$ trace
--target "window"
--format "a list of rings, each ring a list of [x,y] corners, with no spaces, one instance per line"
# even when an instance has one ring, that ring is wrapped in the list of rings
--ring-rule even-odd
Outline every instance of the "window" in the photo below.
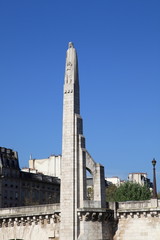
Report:
[[[19,193],[15,192],[15,199],[18,199],[18,194]]]

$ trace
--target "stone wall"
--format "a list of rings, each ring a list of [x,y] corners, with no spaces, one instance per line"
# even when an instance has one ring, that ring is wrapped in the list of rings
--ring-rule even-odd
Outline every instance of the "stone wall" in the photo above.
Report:
[[[59,224],[60,220],[59,211],[59,206],[57,205],[41,205],[34,207],[13,208],[3,209],[0,210],[0,240],[18,239],[31,240],[53,240],[51,239],[58,240],[59,238]]]
[[[160,240],[160,201],[153,199],[149,201],[145,201],[114,203],[110,203],[109,208],[95,208],[87,207],[77,210],[78,224],[78,240],[86,240],[90,239],[95,240]],[[59,240],[60,230],[60,225],[61,217],[59,204],[50,204],[48,205],[42,205],[27,207],[6,208],[0,210],[0,240],[18,239],[31,240]]]
[[[1,209],[0,212],[0,240],[18,239],[29,240],[60,240],[60,228],[61,216],[59,206],[58,204],[51,204],[49,205],[42,205],[27,207],[21,207]],[[82,240],[86,240],[90,239],[95,240],[113,240],[113,233],[114,219],[113,210],[109,210],[100,208],[84,208],[82,209],[78,209],[77,213],[78,231],[78,237],[75,239]]]
[[[118,228],[116,234],[113,239],[116,240],[159,240],[160,238],[160,220],[159,216],[154,216],[156,217],[150,216],[146,216],[148,217],[142,216],[144,217],[139,217],[138,215],[134,216],[135,217],[130,216],[119,219]]]
[[[115,209],[115,218],[117,218],[117,230],[113,238],[113,240],[159,240],[160,238],[160,202],[156,199],[152,199],[148,201],[135,201],[119,203],[118,203],[116,207],[115,204],[110,205],[110,207]]]
[[[90,239],[95,240],[113,240],[114,230],[114,223],[113,212],[112,210],[100,209],[94,209],[96,208],[90,209],[85,208],[78,211],[79,221],[80,219],[79,229],[78,229],[80,234],[79,235],[77,239],[80,240],[86,240]]]

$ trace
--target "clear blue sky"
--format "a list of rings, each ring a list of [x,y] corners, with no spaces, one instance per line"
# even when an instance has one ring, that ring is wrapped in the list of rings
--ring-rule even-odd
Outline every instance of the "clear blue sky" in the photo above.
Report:
[[[152,179],[152,170],[151,161],[154,156],[157,161],[157,181],[160,186],[160,0],[150,0],[80,0],[73,0],[69,1],[63,0],[0,0],[0,93],[1,98],[0,127],[0,145],[18,151],[21,167],[27,166],[30,154],[35,158],[44,158],[52,154],[61,154],[62,118],[62,106],[65,57],[69,41],[73,41],[78,53],[81,93],[81,114],[83,118],[87,149],[96,161],[101,163],[105,166],[106,176],[118,176],[123,179],[127,177],[129,172],[147,172]]]

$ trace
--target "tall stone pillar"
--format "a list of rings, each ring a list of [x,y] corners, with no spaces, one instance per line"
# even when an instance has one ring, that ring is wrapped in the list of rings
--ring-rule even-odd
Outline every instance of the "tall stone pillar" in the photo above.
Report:
[[[72,43],[69,43],[69,47],[67,51],[65,72],[64,87],[63,117],[62,154],[62,167],[61,190],[61,217],[60,240],[72,240],[77,239],[77,207],[79,207],[80,202],[83,202],[85,191],[84,187],[85,175],[85,168],[83,158],[84,160],[85,151],[83,152],[82,148],[85,144],[84,138],[82,134],[82,120],[79,114],[80,113],[79,96],[79,91],[78,68],[78,64],[76,51]],[[81,178],[81,189],[79,183]]]
[[[102,210],[97,208],[105,208],[104,183],[104,168],[94,162],[94,161],[85,149],[85,139],[83,135],[83,122],[80,113],[79,85],[78,72],[78,63],[76,51],[72,43],[69,43],[69,47],[67,51],[65,72],[64,87],[63,114],[62,156],[61,183],[61,195],[60,199],[61,209],[60,238],[60,240],[98,240],[97,235],[102,240],[102,223],[97,222],[98,225],[93,224],[92,221],[85,226],[85,221],[86,217],[81,217],[85,212],[88,209],[86,214],[91,216],[98,217]],[[93,175],[95,196],[94,201],[90,202],[87,200],[86,187],[86,167]],[[94,234],[89,236],[88,233],[89,229],[92,229]],[[100,234],[95,229],[98,227]]]

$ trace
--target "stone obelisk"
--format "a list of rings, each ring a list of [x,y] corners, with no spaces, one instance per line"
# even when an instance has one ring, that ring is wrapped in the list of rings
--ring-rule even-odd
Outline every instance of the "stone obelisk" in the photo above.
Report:
[[[93,240],[102,239],[102,225],[97,219],[97,224],[94,217],[99,215],[99,214],[105,206],[105,196],[104,173],[104,167],[94,161],[91,156],[86,150],[85,145],[85,139],[83,135],[83,122],[80,113],[79,83],[78,74],[78,63],[76,51],[72,43],[69,43],[69,47],[67,51],[65,72],[64,87],[63,112],[62,158],[61,173],[61,200],[60,198],[61,207],[60,240]],[[94,194],[93,201],[87,200],[86,187],[86,169],[93,175],[93,190]],[[86,215],[93,215],[94,221],[94,227],[92,221],[86,224],[85,219],[89,217],[82,216],[86,209],[88,209]],[[94,230],[98,228],[100,230]]]
[[[62,167],[61,190],[61,221],[60,236],[60,240],[73,240],[77,239],[77,231],[78,226],[77,217],[77,208],[83,205],[83,201],[86,197],[85,182],[85,169],[86,169],[84,160],[85,156],[85,151],[82,149],[85,148],[85,142],[84,138],[82,134],[82,120],[80,116],[79,90],[78,67],[78,63],[76,51],[72,43],[69,43],[69,47],[67,51],[65,72],[64,87],[63,112],[63,118],[62,151]]]

